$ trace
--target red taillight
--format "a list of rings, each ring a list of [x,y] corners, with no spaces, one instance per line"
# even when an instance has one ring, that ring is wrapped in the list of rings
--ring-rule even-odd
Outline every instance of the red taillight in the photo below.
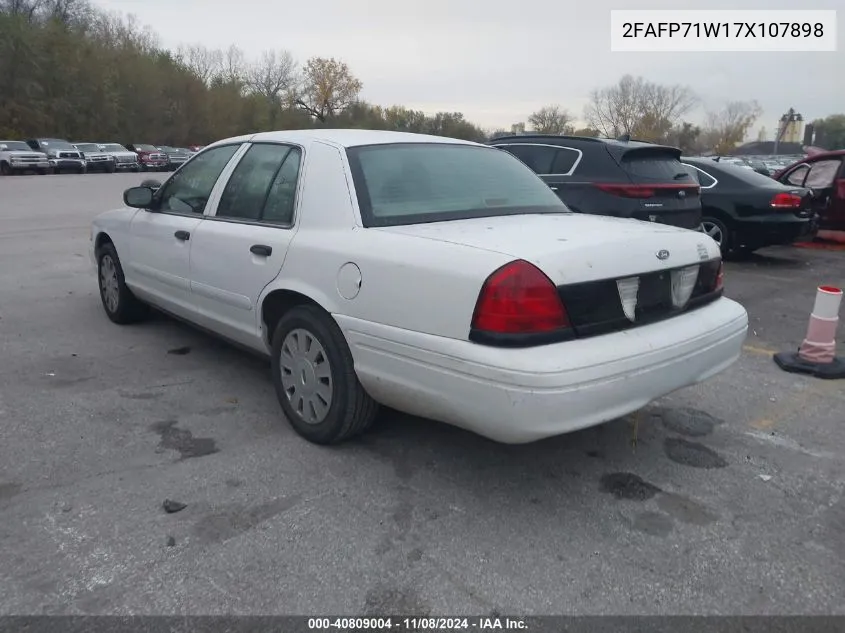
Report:
[[[680,185],[669,184],[665,185],[644,185],[600,183],[595,183],[595,186],[602,191],[615,195],[628,198],[637,198],[642,199],[655,197],[659,191],[665,191],[678,193],[682,191],[686,194],[699,196],[700,190],[700,186]]]
[[[783,192],[775,195],[769,205],[774,208],[785,209],[795,209],[801,207],[803,200],[801,196],[791,193]]]
[[[472,320],[472,328],[482,332],[502,334],[525,334],[549,332],[569,327],[568,316],[554,284],[543,272],[533,265],[523,260],[517,260],[502,267],[489,276],[481,290]]]
[[[716,292],[723,289],[724,285],[724,269],[723,264],[720,260],[718,271],[716,276],[714,285],[713,292]]]

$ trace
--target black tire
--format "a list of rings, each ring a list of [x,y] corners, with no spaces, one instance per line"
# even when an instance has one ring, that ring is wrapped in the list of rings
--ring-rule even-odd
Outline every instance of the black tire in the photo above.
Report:
[[[12,174],[12,171],[10,165],[6,162],[0,162],[0,175],[7,176]]]
[[[81,168],[77,170],[77,174],[82,175],[83,175],[87,173],[87,168]]]
[[[39,169],[38,172],[41,175],[47,175],[51,173],[51,171],[49,168],[45,168],[43,169]]]
[[[136,173],[137,173],[142,170],[141,169],[138,165],[136,165],[132,167],[132,171]]]
[[[273,336],[271,365],[273,382],[279,402],[289,422],[296,432],[308,441],[318,444],[336,444],[365,432],[372,424],[378,410],[378,405],[365,391],[358,380],[349,348],[341,331],[330,315],[317,306],[300,304],[284,314],[277,325]],[[294,409],[282,379],[282,353],[286,338],[295,331],[303,332],[314,339],[324,349],[323,361],[327,361],[332,400],[322,420],[309,422]],[[309,370],[315,365],[308,362]],[[286,371],[286,375],[293,375]]]
[[[106,169],[106,171],[107,173],[112,174],[116,173],[116,166],[112,166]]]
[[[98,285],[102,304],[108,318],[114,323],[123,325],[133,323],[142,320],[149,315],[149,306],[138,300],[125,283],[125,279],[121,264],[114,245],[110,242],[101,246],[97,252],[98,274]],[[111,303],[107,297],[107,288],[105,279],[108,275],[106,269],[110,260],[113,264],[115,276],[117,295],[116,305]]]
[[[721,220],[712,216],[702,216],[701,231],[710,235],[719,245],[723,255],[729,253],[732,247],[732,241],[730,232],[725,223]],[[718,233],[719,239],[714,236],[714,231]]]

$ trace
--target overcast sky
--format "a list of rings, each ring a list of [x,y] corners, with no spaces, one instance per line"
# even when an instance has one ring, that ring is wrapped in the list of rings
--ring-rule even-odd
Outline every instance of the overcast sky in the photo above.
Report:
[[[613,84],[627,72],[658,83],[689,85],[701,98],[701,108],[688,117],[701,121],[706,109],[718,109],[728,100],[757,100],[766,112],[754,130],[764,125],[771,134],[781,114],[792,106],[808,120],[845,111],[845,2],[841,0],[813,0],[806,9],[839,9],[838,51],[833,53],[610,53],[610,9],[798,9],[803,3],[784,0],[711,0],[705,3],[684,0],[349,0],[233,0],[94,0],[101,8],[132,14],[159,34],[162,44],[170,48],[192,43],[223,49],[234,43],[255,58],[263,49],[286,48],[301,62],[313,55],[343,59],[363,84],[362,99],[381,105],[399,104],[429,112],[443,110],[463,112],[469,120],[490,129],[526,120],[530,113],[547,104],[560,104],[581,120],[591,89]]]

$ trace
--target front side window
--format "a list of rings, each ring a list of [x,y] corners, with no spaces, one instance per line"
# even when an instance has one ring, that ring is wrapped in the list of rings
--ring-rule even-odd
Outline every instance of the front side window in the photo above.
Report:
[[[811,164],[809,173],[804,184],[805,187],[820,189],[828,188],[832,186],[841,165],[841,161],[837,159],[831,160],[820,160]]]
[[[290,184],[290,168],[284,169],[286,164],[294,165],[298,173],[299,150],[285,145],[269,144],[256,144],[251,147],[239,162],[232,174],[222,194],[215,217],[256,221],[261,221],[263,212],[266,216],[265,205],[270,207],[271,221],[278,222],[280,199],[280,181]],[[293,173],[292,186],[296,184],[296,173]],[[288,164],[288,156],[292,153],[296,154]],[[291,216],[293,202],[291,194],[290,205]]]
[[[364,226],[388,226],[509,215],[543,213],[568,213],[568,209],[551,189],[520,161],[507,153],[491,147],[441,143],[400,143],[354,147],[347,150]]]
[[[186,214],[202,214],[215,184],[221,173],[239,147],[239,145],[227,145],[212,149],[200,156],[187,163],[168,180],[162,188],[158,196],[158,207],[159,211]]]

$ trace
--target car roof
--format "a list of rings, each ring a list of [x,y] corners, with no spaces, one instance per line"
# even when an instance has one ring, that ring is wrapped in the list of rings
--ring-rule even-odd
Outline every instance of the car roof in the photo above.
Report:
[[[519,134],[496,137],[489,142],[496,143],[503,141],[514,142],[543,143],[556,144],[575,141],[609,145],[614,146],[630,148],[649,147],[672,147],[670,146],[652,143],[646,141],[628,140],[623,140],[601,137],[593,137],[573,135]]]
[[[381,130],[349,129],[311,129],[309,130],[291,130],[264,132],[223,139],[208,146],[238,142],[258,141],[281,142],[290,142],[298,144],[310,144],[318,141],[344,148],[367,145],[402,143],[438,143],[484,146],[478,143],[440,136]]]

